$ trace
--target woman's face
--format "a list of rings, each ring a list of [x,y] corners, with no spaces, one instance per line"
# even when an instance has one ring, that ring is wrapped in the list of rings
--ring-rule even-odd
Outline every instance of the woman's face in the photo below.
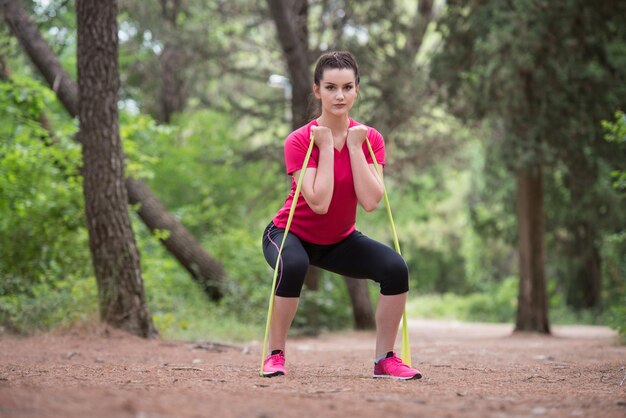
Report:
[[[353,69],[325,69],[322,74],[319,87],[314,84],[313,88],[315,96],[321,100],[322,114],[327,114],[335,116],[343,116],[351,109],[358,94],[358,86],[355,81],[355,74]]]

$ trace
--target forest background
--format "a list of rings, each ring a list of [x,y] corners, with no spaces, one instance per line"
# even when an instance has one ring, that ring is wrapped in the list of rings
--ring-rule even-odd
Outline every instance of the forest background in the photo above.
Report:
[[[261,253],[261,233],[288,193],[289,180],[284,171],[282,148],[285,135],[308,118],[312,65],[323,50],[349,49],[362,65],[361,92],[352,117],[381,130],[388,146],[385,178],[403,253],[411,271],[410,317],[510,322],[519,321],[520,226],[542,218],[537,264],[543,276],[549,323],[608,324],[626,334],[626,123],[622,112],[626,95],[626,5],[615,1],[514,2],[406,1],[269,1],[127,0],[119,2],[119,122],[126,162],[126,175],[151,190],[171,216],[195,238],[210,259],[206,271],[181,255],[172,256],[172,230],[151,225],[143,205],[130,198],[134,236],[140,251],[147,306],[159,334],[169,338],[241,341],[261,338],[272,274]],[[48,80],[15,32],[16,10],[23,9],[71,79],[77,80],[77,18],[74,2],[65,0],[1,1],[6,22],[0,28],[0,325],[6,330],[25,333],[97,319],[101,314],[86,222],[77,113],[62,97],[65,79]],[[310,334],[355,326],[349,282],[326,272],[311,271],[293,332]],[[358,227],[368,235],[393,245],[383,205],[372,213],[359,212]],[[369,284],[367,304],[375,304],[378,289]]]

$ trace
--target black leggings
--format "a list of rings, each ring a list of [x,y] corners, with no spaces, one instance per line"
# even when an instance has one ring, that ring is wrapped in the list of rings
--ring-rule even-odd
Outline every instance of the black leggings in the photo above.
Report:
[[[342,275],[355,278],[369,278],[380,284],[380,290],[382,295],[394,295],[407,292],[409,288],[408,284],[409,278],[407,265],[401,256],[390,247],[371,239],[356,230],[345,239],[335,244],[327,245],[313,244],[302,240],[290,231],[288,235],[282,252],[275,294],[284,297],[299,297],[309,264]],[[263,253],[269,265],[274,268],[285,230],[275,226],[271,221],[263,234]]]

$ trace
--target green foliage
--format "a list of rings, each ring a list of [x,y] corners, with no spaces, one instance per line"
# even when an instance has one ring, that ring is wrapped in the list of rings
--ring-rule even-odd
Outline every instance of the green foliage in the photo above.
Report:
[[[125,159],[125,175],[128,177],[141,178],[145,180],[153,178],[153,173],[150,169],[151,165],[157,163],[158,157],[152,155],[148,152],[153,142],[160,143],[168,140],[172,134],[172,130],[169,126],[159,125],[151,118],[143,115],[132,115],[127,112],[120,112],[120,137],[123,143]]]
[[[249,314],[246,319],[242,313],[248,306],[233,310],[234,303],[230,304],[225,302],[218,304],[210,302],[198,284],[191,280],[188,273],[177,262],[169,256],[158,241],[158,237],[151,235],[145,226],[135,216],[133,225],[142,257],[142,272],[144,280],[147,301],[155,325],[162,337],[166,338],[220,341],[248,341],[259,338],[261,326],[260,320]]]
[[[76,127],[63,125],[52,134],[41,124],[43,113],[52,99],[51,92],[36,82],[20,76],[16,76],[0,83],[0,249],[0,324],[20,332],[35,328],[46,328],[94,314],[96,307],[86,231],[83,225],[83,212],[80,167],[80,149],[70,141]]]
[[[517,306],[518,278],[510,277],[500,283],[485,285],[481,291],[462,295],[449,292],[433,294],[421,294],[411,299],[407,305],[407,312],[409,316],[422,318],[443,319],[454,319],[467,321],[511,323],[515,321],[515,314]],[[610,324],[623,333],[623,307],[617,305],[607,313],[596,310],[576,311],[567,306],[561,293],[557,291],[556,281],[550,279],[548,287],[550,322],[554,324],[588,324],[592,325],[605,324]]]
[[[613,328],[619,333],[622,344],[626,344],[626,298],[622,298],[622,305],[616,305],[611,309],[608,324]]]
[[[607,287],[612,290],[606,296],[609,308],[609,324],[620,333],[622,343],[626,344],[626,256],[626,227],[620,231],[607,237],[605,241],[605,255],[603,267],[607,281]],[[620,155],[626,155],[626,119],[623,112],[617,111],[612,121],[602,121],[602,126],[605,132],[605,139],[617,147],[616,152]],[[622,196],[626,196],[626,164],[623,159],[620,164],[612,171],[613,186]]]
[[[508,278],[500,284],[494,285],[486,285],[484,291],[476,292],[463,296],[450,292],[439,294],[430,294],[420,295],[411,299],[407,306],[407,315],[424,318],[457,319],[462,320],[488,322],[510,322],[514,320],[517,303],[517,278]]]
[[[279,164],[264,161],[251,155],[260,138],[235,136],[236,122],[223,114],[210,111],[184,113],[170,128],[159,128],[155,133],[154,126],[146,125],[147,129],[138,128],[141,135],[134,133],[128,136],[131,142],[125,148],[141,151],[142,166],[152,174],[147,179],[167,207],[181,218],[182,222],[200,236],[218,234],[234,227],[259,227],[259,217],[268,216],[286,183],[276,181],[282,174]]]
[[[622,111],[616,112],[612,121],[604,120],[601,123],[605,133],[605,140],[611,143],[615,144],[615,152],[619,155],[626,156],[626,116]],[[623,194],[626,194],[626,163],[623,158],[617,167],[613,170],[611,174],[614,180],[613,187]]]

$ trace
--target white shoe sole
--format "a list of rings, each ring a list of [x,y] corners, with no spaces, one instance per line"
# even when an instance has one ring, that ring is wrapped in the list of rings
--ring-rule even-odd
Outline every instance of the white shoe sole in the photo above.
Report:
[[[407,377],[403,377],[387,375],[378,375],[374,374],[372,378],[384,378],[400,380],[414,380],[421,379],[422,375],[421,374],[417,374],[413,376]]]
[[[263,377],[267,377],[271,378],[272,377],[285,375],[285,373],[279,371],[277,372],[263,372]]]

